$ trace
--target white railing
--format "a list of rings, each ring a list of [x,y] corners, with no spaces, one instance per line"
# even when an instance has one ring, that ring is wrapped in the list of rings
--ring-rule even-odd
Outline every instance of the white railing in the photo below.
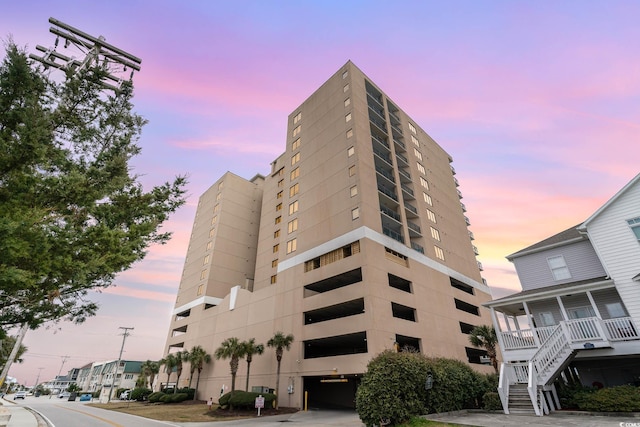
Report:
[[[500,397],[504,413],[509,415],[508,404],[509,399],[510,371],[511,371],[506,363],[502,362],[500,366],[498,389],[497,391]]]
[[[570,342],[575,342],[599,340],[605,340],[605,336],[597,317],[588,317],[590,318],[575,319],[564,321],[570,334]]]
[[[521,330],[500,332],[505,349],[509,350],[514,349],[535,348],[536,346],[533,335],[533,329],[523,329]]]
[[[624,317],[620,318],[608,319],[602,321],[608,337],[611,341],[631,340],[640,338],[638,334],[637,329],[630,317]]]
[[[549,338],[556,326],[546,326],[548,327],[544,327],[536,328],[535,331],[541,344],[543,343]]]
[[[540,348],[532,358],[531,361],[535,370],[535,378],[537,375],[539,383],[544,384],[550,373],[546,371],[557,361],[559,356],[570,349],[570,343],[563,327],[565,325],[561,324],[557,326],[547,341],[544,342]]]
[[[524,384],[528,384],[529,370],[529,363],[513,363],[509,365],[513,368],[513,375],[515,383]]]
[[[543,416],[538,405],[537,393],[538,385],[537,376],[535,372],[534,363],[530,360],[528,368],[528,386],[527,388],[530,399],[534,408],[535,414],[538,416]]]

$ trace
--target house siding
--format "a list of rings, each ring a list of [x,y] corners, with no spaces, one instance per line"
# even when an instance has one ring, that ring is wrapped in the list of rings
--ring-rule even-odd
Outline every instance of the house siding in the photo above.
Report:
[[[606,268],[608,273],[614,281],[630,315],[635,319],[637,324],[640,319],[640,293],[638,289],[640,283],[635,282],[631,279],[640,272],[640,244],[628,225],[627,220],[640,216],[640,181],[636,181],[635,185],[629,188],[622,194],[609,206],[587,224],[587,232],[595,249]]]
[[[549,286],[601,277],[606,275],[605,271],[594,249],[588,240],[585,240],[568,245],[514,258],[513,262],[520,280],[523,291],[543,288]],[[571,278],[560,280],[555,280],[548,264],[547,259],[559,255],[563,256],[571,274]]]

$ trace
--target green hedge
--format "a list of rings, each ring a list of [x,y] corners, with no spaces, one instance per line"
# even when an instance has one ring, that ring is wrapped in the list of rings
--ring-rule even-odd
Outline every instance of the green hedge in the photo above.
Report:
[[[225,409],[229,407],[236,408],[255,408],[255,398],[261,395],[265,398],[264,408],[272,408],[276,397],[275,394],[265,393],[256,393],[236,390],[236,391],[227,393],[220,397],[219,402],[218,401],[220,408]]]
[[[393,424],[399,424],[408,420],[413,416],[429,413],[454,411],[466,408],[476,408],[481,407],[484,395],[489,391],[496,391],[496,376],[477,373],[466,364],[458,360],[439,358],[428,358],[422,354],[405,352],[399,353],[389,350],[380,354],[370,361],[356,394],[356,409],[363,423],[368,426],[380,424],[380,420],[388,420]],[[426,379],[430,373],[434,383],[428,392],[425,387]]]
[[[595,391],[582,391],[575,394],[574,399],[579,409],[587,411],[606,412],[636,412],[640,411],[640,388],[628,385],[606,388]]]
[[[131,391],[130,398],[131,400],[142,401],[147,400],[148,396],[152,394],[152,390],[151,390],[147,388],[135,388],[135,389]]]
[[[500,399],[499,393],[491,391],[487,392],[483,395],[483,409],[490,411],[499,410],[503,410],[502,403]]]
[[[163,395],[164,397],[165,395],[165,393],[159,391],[157,392],[151,393],[148,397],[148,401],[152,403],[156,403],[159,402]]]

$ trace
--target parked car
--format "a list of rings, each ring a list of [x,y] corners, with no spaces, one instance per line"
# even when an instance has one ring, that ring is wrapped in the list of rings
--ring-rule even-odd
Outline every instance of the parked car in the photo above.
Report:
[[[57,396],[61,399],[68,398],[71,394],[72,393],[68,392],[64,391],[66,392],[62,392]]]
[[[92,394],[82,394],[79,399],[79,401],[91,401],[92,399]]]
[[[27,392],[25,391],[17,391],[14,395],[13,400],[20,399],[25,399],[27,395]]]

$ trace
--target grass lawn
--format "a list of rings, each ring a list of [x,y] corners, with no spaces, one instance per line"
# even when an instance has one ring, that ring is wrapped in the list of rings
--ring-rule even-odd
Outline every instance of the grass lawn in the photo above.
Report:
[[[159,403],[137,402],[126,402],[92,403],[87,405],[99,408],[121,412],[161,421],[186,422],[218,421],[251,418],[257,416],[257,410],[245,411],[233,410],[235,411],[219,410],[215,405],[210,412],[205,402],[197,401],[191,401],[179,403]],[[277,411],[274,409],[263,409],[260,415],[272,415],[286,413],[296,412],[298,409],[281,407]]]

